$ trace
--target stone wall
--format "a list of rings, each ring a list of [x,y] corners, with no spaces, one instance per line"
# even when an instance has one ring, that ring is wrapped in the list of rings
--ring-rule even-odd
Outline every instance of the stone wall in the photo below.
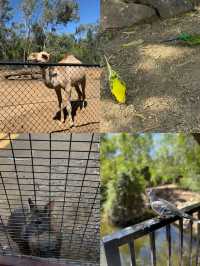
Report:
[[[196,5],[200,4],[200,0],[101,0],[101,24],[103,29],[114,28],[121,28],[130,27],[136,24],[148,22],[148,23],[160,18],[163,19],[177,16],[190,11],[194,10]]]

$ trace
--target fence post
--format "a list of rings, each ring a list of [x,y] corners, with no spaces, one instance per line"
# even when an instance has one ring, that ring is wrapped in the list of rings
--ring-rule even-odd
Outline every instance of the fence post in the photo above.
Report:
[[[179,254],[180,258],[179,262],[179,266],[183,266],[183,219],[180,219],[179,224]]]
[[[200,255],[199,256],[200,248],[200,225],[198,222],[197,227],[197,242],[196,257],[196,264],[194,265],[199,266],[200,259],[199,261]],[[198,212],[197,216],[200,221],[200,212]]]
[[[150,240],[151,257],[151,264],[152,266],[156,266],[156,254],[155,239],[155,233],[154,231],[149,234]]]
[[[170,224],[167,224],[166,227],[166,237],[168,245],[168,266],[172,266],[172,258],[171,253],[172,255],[171,248],[171,229]]]
[[[121,266],[121,262],[119,249],[115,242],[111,241],[113,242],[104,242],[104,247],[107,263],[108,266]]]
[[[136,266],[135,250],[134,241],[132,238],[129,243],[129,248],[131,259],[131,266]]]

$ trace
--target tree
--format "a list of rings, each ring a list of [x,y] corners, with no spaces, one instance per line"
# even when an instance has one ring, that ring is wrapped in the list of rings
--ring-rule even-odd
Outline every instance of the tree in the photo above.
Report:
[[[126,226],[131,224],[139,222],[143,220],[145,216],[147,218],[153,215],[145,208],[145,203],[143,194],[145,186],[144,178],[141,178],[141,173],[137,169],[133,169],[129,172],[123,172],[118,175],[118,178],[109,183],[108,189],[108,193],[109,197],[104,207],[104,211],[111,222],[116,225],[121,226]]]
[[[8,28],[7,30],[6,24],[12,17],[12,9],[10,5],[8,0],[0,0],[0,58],[6,58],[7,52],[7,46],[5,45],[7,38]]]
[[[79,8],[78,3],[74,0],[44,0],[43,3],[43,13],[41,16],[40,22],[41,26],[42,27],[46,37],[44,44],[45,48],[48,44],[48,38],[47,38],[49,30],[49,28],[51,32],[56,32],[56,30],[57,26],[62,25],[66,26],[70,21],[75,21],[79,19],[78,12],[79,12]]]
[[[144,177],[143,172],[145,167],[150,167],[152,163],[151,156],[152,138],[152,134],[134,134],[120,133],[122,134],[104,135],[101,139],[101,149],[100,153],[101,157],[101,177],[102,199],[103,210],[105,214],[113,223],[123,225],[135,222],[141,221],[142,217],[147,215],[149,218],[149,214],[145,206],[145,202],[142,195],[145,193],[145,187],[149,181]]]
[[[78,1],[74,0],[22,0],[21,3],[22,21],[12,22],[12,24],[8,23],[12,16],[11,9],[9,5],[9,1],[4,0],[0,0],[0,19],[1,24],[0,31],[0,55],[1,59],[6,59],[15,60],[23,58],[25,60],[27,56],[30,52],[45,50],[53,55],[51,58],[54,62],[60,60],[67,52],[72,53],[82,61],[85,63],[99,63],[100,57],[97,47],[97,40],[96,35],[98,28],[98,24],[93,24],[81,25],[79,30],[82,31],[81,38],[77,38],[78,33],[73,34],[61,33],[59,32],[60,26],[67,27],[68,22],[78,20],[78,14],[79,10]]]
[[[119,225],[126,225],[143,219],[149,215],[144,205],[145,202],[143,197],[146,187],[150,185],[157,185],[169,183],[175,183],[179,186],[185,189],[189,189],[195,191],[200,191],[200,146],[196,140],[200,136],[195,134],[195,139],[192,135],[180,134],[132,134],[121,133],[117,134],[106,134],[101,137],[101,168],[102,208],[105,215],[113,222]],[[142,216],[139,215],[142,209]]]
[[[38,3],[40,3],[36,0],[23,0],[21,5],[21,9],[23,13],[24,18],[25,36],[25,40],[24,53],[23,57],[24,61],[26,60],[26,56],[30,53],[31,37],[31,34],[34,22],[35,22],[36,15],[38,7]]]

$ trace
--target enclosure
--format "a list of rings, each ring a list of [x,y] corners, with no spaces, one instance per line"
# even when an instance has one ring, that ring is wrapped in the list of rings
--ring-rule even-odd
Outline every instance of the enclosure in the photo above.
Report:
[[[100,76],[101,70],[99,65],[80,64],[52,64],[22,63],[0,62],[0,118],[0,132],[8,133],[9,132],[22,133],[26,132],[39,133],[47,133],[60,131],[81,132],[99,132],[100,84]],[[84,101],[78,97],[77,89],[72,85],[72,94],[70,99],[72,107],[72,114],[75,126],[71,129],[67,112],[65,108],[65,123],[59,123],[61,114],[59,113],[57,94],[53,88],[49,88],[44,84],[45,79],[42,75],[42,66],[48,68],[53,71],[57,68],[60,74],[58,76],[62,78],[64,76],[67,78],[75,72],[77,76],[82,71],[84,71],[86,75],[86,82],[85,91],[86,97]],[[57,78],[55,72],[51,77]]]
[[[147,220],[143,222],[130,227],[128,227],[110,235],[104,237],[102,242],[104,247],[106,259],[106,264],[101,264],[104,265],[113,266],[130,265],[134,266],[139,265],[151,266],[162,265],[176,266],[177,265],[198,266],[200,262],[200,224],[196,225],[191,221],[187,224],[188,230],[188,237],[185,236],[185,226],[182,219],[176,216],[165,219],[159,219],[159,218]],[[145,236],[149,237],[147,260],[142,262],[136,255],[135,242]],[[184,211],[190,214],[196,213],[196,217],[200,218],[200,203],[183,208]],[[178,250],[175,249],[175,248],[172,230],[172,225],[175,225],[178,230],[179,238],[177,242]],[[160,229],[165,229],[165,240],[166,246],[162,250],[161,242],[157,234]],[[122,248],[126,246],[129,251],[126,253],[127,261],[122,261]],[[162,257],[162,260],[158,261],[158,257]],[[194,232],[196,229],[196,235],[194,238]]]
[[[0,134],[0,216],[0,255],[9,258],[20,255],[18,245],[12,240],[8,231],[8,220],[12,212],[18,208],[26,210],[28,206],[28,197],[37,205],[42,207],[47,203],[53,200],[55,205],[52,214],[52,222],[57,231],[62,233],[62,242],[60,258],[56,259],[52,258],[48,260],[58,262],[63,261],[67,263],[66,265],[99,265],[99,219],[100,199],[99,188],[100,184],[99,177],[99,134],[52,134],[18,134],[14,135]]]

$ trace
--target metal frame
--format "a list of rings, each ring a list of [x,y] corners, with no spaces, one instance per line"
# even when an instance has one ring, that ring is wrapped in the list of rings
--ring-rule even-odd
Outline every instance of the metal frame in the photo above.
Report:
[[[27,65],[34,66],[73,66],[82,67],[80,66],[89,67],[95,67],[100,68],[100,65],[98,64],[77,64],[61,63],[41,63],[27,62],[29,61],[25,62],[22,62],[0,61],[0,65],[1,65],[5,66],[3,65],[15,66],[13,65],[26,66],[24,65],[29,66]]]
[[[166,227],[166,240],[168,244],[168,258],[167,265],[172,266],[172,246],[170,224],[174,222],[179,220],[179,230],[180,234],[179,245],[179,259],[180,257],[179,265],[182,266],[183,264],[183,220],[179,217],[175,216],[169,218],[160,220],[159,218],[151,219],[148,220],[130,227],[128,227],[110,235],[104,237],[102,241],[104,248],[108,266],[122,266],[120,256],[119,247],[125,244],[128,244],[130,252],[131,264],[133,266],[137,265],[136,262],[134,245],[134,241],[139,238],[143,236],[148,234],[149,236],[151,255],[151,266],[157,266],[156,253],[156,246],[155,231],[163,227]],[[200,217],[200,203],[181,209],[190,214],[197,213],[198,217]],[[191,221],[190,224],[189,261],[187,265],[192,266],[192,249],[193,233],[192,235],[193,228],[193,224]],[[197,242],[196,257],[195,265],[198,266],[200,262],[200,253],[199,255],[200,247],[200,224],[198,224]]]

